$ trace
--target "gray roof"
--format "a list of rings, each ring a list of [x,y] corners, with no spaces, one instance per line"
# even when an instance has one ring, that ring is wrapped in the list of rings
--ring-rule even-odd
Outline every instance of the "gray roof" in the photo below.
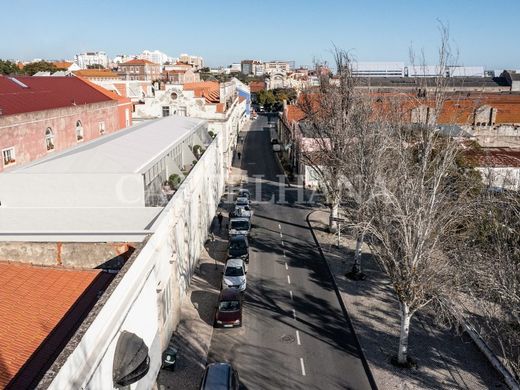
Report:
[[[394,87],[397,88],[420,88],[426,86],[434,86],[436,81],[436,77],[421,77],[417,78],[413,77],[358,77],[356,80],[359,86],[383,87],[388,88]],[[451,77],[447,79],[447,87],[503,87],[509,85],[505,77]]]
[[[151,233],[150,228],[153,222],[164,209],[160,207],[132,208],[6,208],[1,207],[0,212],[0,241],[23,241],[46,242],[50,241],[93,242],[127,241],[132,242],[142,241],[146,235]]]
[[[142,173],[168,150],[180,142],[197,128],[206,122],[202,120],[178,116],[170,116],[155,120],[144,122],[127,129],[119,131],[79,145],[73,148],[36,161],[24,166],[11,170],[10,173]]]

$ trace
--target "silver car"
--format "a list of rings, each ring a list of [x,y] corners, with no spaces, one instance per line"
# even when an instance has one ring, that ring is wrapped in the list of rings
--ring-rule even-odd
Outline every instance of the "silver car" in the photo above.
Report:
[[[229,234],[230,236],[239,235],[243,235],[248,236],[250,233],[251,225],[250,220],[249,218],[241,217],[235,217],[230,219],[229,224]]]
[[[222,283],[222,288],[233,288],[237,289],[242,292],[246,289],[247,283],[246,275],[247,271],[246,267],[246,263],[241,259],[234,258],[227,260],[224,270],[223,274]]]

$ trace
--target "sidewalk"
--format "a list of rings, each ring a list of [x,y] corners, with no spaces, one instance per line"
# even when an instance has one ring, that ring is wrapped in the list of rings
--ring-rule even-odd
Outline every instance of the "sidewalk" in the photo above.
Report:
[[[173,344],[178,353],[175,371],[160,370],[157,380],[157,390],[195,390],[199,388],[201,378],[205,367],[213,333],[213,323],[215,308],[220,291],[221,275],[226,258],[228,239],[226,227],[229,213],[226,207],[227,192],[222,196],[222,203],[217,212],[222,212],[224,218],[221,230],[215,217],[211,229],[215,238],[214,243],[209,239],[206,243],[190,285],[181,307],[181,319],[174,333]],[[235,158],[230,174],[227,187],[230,191],[233,186],[239,186],[243,178],[247,176],[246,171],[240,168],[242,161]],[[242,133],[249,129],[249,124],[246,124]]]
[[[161,370],[157,379],[157,386],[159,390],[176,389],[198,389],[209,351],[213,330],[213,321],[214,311],[220,290],[220,277],[226,255],[227,245],[227,240],[224,221],[222,231],[219,232],[218,223],[212,224],[217,227],[214,230],[215,242],[208,241],[201,257],[190,286],[181,306],[181,320],[174,334],[173,343],[178,352],[178,358],[175,371]]]
[[[491,366],[483,355],[466,335],[456,335],[452,330],[434,325],[435,314],[426,310],[416,314],[412,320],[409,344],[410,355],[417,361],[418,367],[410,370],[397,368],[390,364],[390,359],[397,351],[400,323],[398,304],[389,281],[370,254],[369,248],[363,245],[362,268],[368,279],[359,282],[351,281],[344,276],[352,267],[355,242],[350,236],[342,237],[340,250],[336,246],[338,237],[325,232],[328,222],[328,212],[319,210],[310,214],[309,220],[335,278],[360,343],[379,389],[474,389],[507,388],[496,371]]]

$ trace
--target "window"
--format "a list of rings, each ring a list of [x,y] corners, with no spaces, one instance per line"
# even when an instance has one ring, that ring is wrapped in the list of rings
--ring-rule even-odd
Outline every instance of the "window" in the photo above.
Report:
[[[76,123],[76,129],[75,129],[77,141],[79,142],[83,140],[84,136],[84,132],[81,121],[79,119]]]
[[[104,121],[100,122],[99,123],[99,131],[100,135],[103,135],[105,132],[105,125]]]
[[[10,165],[14,163],[15,163],[15,153],[14,148],[7,148],[9,149],[5,149],[2,151],[3,161],[4,166]]]
[[[163,106],[162,109],[162,116],[165,117],[169,116],[170,114],[170,107],[168,106]]]
[[[52,129],[49,127],[48,127],[45,132],[45,140],[47,151],[50,151],[54,150],[55,147],[54,142],[54,135]]]
[[[177,114],[180,116],[186,116],[186,107],[182,107],[182,106],[178,108]]]

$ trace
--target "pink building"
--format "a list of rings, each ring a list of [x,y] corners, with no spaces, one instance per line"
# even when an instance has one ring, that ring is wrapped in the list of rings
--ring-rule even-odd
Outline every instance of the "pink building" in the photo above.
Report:
[[[0,76],[0,172],[13,166],[30,162],[58,151],[70,148],[80,143],[97,138],[107,133],[111,133],[131,124],[131,105],[128,101],[129,120],[123,120],[125,107],[122,102],[77,77],[10,77]]]

